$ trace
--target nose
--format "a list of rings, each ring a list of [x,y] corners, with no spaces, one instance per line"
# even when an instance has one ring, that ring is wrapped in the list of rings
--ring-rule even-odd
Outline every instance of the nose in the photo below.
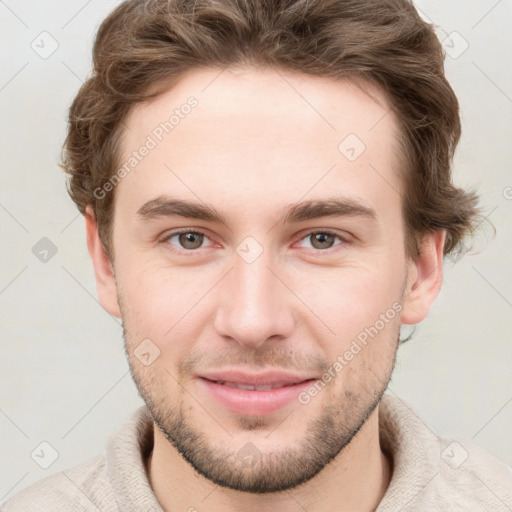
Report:
[[[239,344],[251,348],[258,348],[271,339],[283,339],[289,337],[295,327],[295,319],[293,313],[293,294],[282,281],[286,280],[272,263],[271,258],[265,251],[254,261],[249,263],[237,254],[234,255],[233,268],[222,282],[220,292],[220,304],[216,311],[215,328],[218,335],[236,340]]]

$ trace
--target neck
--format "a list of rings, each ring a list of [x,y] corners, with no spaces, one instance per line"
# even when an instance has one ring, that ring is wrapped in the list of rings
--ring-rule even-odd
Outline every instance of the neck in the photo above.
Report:
[[[360,512],[374,512],[382,499],[391,479],[392,469],[391,462],[381,450],[379,439],[378,406],[349,444],[319,473],[311,480],[291,490],[266,494],[252,494],[221,487],[200,475],[189,465],[154,424],[154,448],[146,462],[148,475],[154,494],[164,511],[177,510],[198,510],[205,508],[212,512],[233,512],[241,510],[245,512],[272,512],[276,510],[284,512],[302,512],[306,509],[310,512],[334,512],[358,510]]]

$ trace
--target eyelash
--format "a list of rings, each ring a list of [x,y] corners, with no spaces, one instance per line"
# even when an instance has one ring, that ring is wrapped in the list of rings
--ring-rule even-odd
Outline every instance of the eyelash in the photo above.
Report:
[[[318,253],[325,253],[330,252],[339,246],[344,246],[350,244],[349,240],[340,236],[337,232],[327,229],[325,230],[311,230],[304,235],[298,240],[303,240],[314,234],[322,234],[331,235],[339,239],[341,243],[329,248],[323,250],[321,249],[310,249]],[[178,235],[186,233],[202,235],[209,239],[208,234],[201,230],[197,229],[183,229],[174,231],[164,237],[165,238],[161,241],[170,245],[169,240]],[[172,250],[174,250],[179,253],[186,254],[191,254],[197,252],[201,248],[195,249],[179,249],[174,246]]]

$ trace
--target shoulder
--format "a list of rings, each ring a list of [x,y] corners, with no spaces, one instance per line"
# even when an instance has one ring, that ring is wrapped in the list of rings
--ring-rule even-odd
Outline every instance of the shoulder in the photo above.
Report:
[[[508,512],[512,511],[512,468],[471,440],[441,437],[420,416],[409,403],[395,396],[384,396],[379,413],[381,447],[389,455],[393,462],[391,482],[377,511],[386,512],[400,510],[404,512],[424,510],[479,511],[487,510]]]
[[[2,512],[53,512],[57,510],[65,510],[69,512],[84,512],[89,511],[118,512],[118,508],[114,498],[106,470],[106,461],[104,455],[100,455],[83,463],[42,479],[21,491],[3,505]]]
[[[440,454],[436,490],[437,498],[448,497],[454,501],[454,505],[460,506],[466,503],[474,508],[479,506],[483,510],[490,506],[493,511],[508,511],[512,509],[512,468],[474,442],[464,439],[439,438],[439,450]]]

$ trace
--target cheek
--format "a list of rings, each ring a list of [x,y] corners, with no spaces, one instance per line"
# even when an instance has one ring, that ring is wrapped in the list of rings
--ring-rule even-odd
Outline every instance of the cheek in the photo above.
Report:
[[[187,339],[196,339],[197,331],[201,326],[200,315],[204,314],[204,306],[207,301],[202,300],[215,282],[216,274],[209,275],[197,267],[177,268],[153,263],[133,262],[126,265],[124,272],[119,272],[119,281],[123,306],[123,319],[130,342],[134,346],[141,340],[148,338],[156,345],[164,357],[172,347],[173,357],[179,355],[182,350],[186,352]]]
[[[335,332],[337,336],[348,337],[355,335],[357,331],[373,323],[379,319],[379,315],[389,310],[400,297],[402,275],[391,264],[390,259],[379,257],[370,262],[356,261],[350,263],[346,261],[339,268],[310,268],[301,272],[296,272],[290,282],[290,286],[311,310],[318,314]]]
[[[196,285],[194,277],[191,272],[183,268],[164,264],[158,259],[141,254],[140,256],[135,255],[125,260],[120,278],[122,281],[124,293],[129,300],[132,314],[156,314],[165,308],[170,315],[175,310],[174,306],[181,304],[188,294],[193,296]]]
[[[330,266],[303,262],[273,267],[275,271],[292,291],[283,290],[283,299],[319,343],[325,343],[325,352],[342,351],[367,328],[371,328],[393,305],[400,297],[401,278],[397,254],[389,254],[389,248],[380,247],[371,252],[349,256]],[[124,321],[133,342],[147,338],[151,339],[163,352],[168,351],[170,344],[175,354],[186,350],[187,340],[200,339],[202,330],[213,324],[223,296],[233,300],[233,294],[224,292],[229,279],[220,284],[219,280],[226,272],[230,265],[203,265],[173,266],[161,260],[146,260],[144,254],[133,252],[123,260],[117,273],[122,295]],[[388,331],[392,322],[388,322],[382,331]]]

